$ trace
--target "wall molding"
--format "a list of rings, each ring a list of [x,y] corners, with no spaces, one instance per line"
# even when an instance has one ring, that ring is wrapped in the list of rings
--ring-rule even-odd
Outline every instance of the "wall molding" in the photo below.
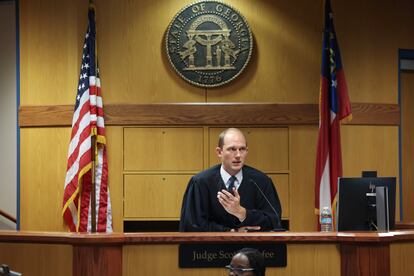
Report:
[[[147,125],[247,125],[263,126],[270,125],[318,125],[318,104],[268,103],[160,103],[158,104],[109,104],[104,106],[105,116],[105,124],[110,126]],[[20,106],[19,111],[19,127],[63,127],[71,125],[74,105],[54,105],[52,106]],[[353,119],[345,124],[358,125],[400,125],[400,108],[398,104],[352,103]]]

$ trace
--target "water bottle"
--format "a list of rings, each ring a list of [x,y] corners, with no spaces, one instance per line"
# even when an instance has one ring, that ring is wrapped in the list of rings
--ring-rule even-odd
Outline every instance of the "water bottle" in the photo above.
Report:
[[[320,221],[321,231],[324,232],[329,232],[333,231],[332,216],[332,215],[331,211],[329,207],[323,207],[323,208],[320,213]]]

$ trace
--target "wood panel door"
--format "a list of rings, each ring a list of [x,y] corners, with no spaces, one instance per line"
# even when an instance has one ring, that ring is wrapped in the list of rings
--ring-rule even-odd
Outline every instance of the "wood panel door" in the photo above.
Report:
[[[403,219],[405,221],[414,221],[414,211],[412,199],[414,198],[414,125],[413,121],[414,115],[414,71],[404,71],[401,75],[401,139],[402,183]]]

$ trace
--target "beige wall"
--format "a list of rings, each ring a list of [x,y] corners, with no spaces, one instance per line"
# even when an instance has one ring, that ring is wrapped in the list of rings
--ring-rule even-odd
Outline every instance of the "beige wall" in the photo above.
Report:
[[[283,102],[314,103],[318,102],[323,6],[322,1],[298,0],[294,4],[287,1],[227,1],[245,16],[254,35],[254,50],[252,59],[245,71],[237,80],[221,88],[207,89],[191,86],[175,74],[168,62],[164,48],[164,36],[170,20],[183,6],[193,1],[120,1],[96,0],[97,10],[98,52],[101,71],[104,103],[227,102]],[[384,3],[372,0],[361,2],[354,1],[332,1],[335,24],[352,102],[397,103],[398,48],[414,48],[412,11],[414,3],[402,0]],[[82,45],[87,23],[87,1],[22,0],[20,4],[21,28],[21,105],[52,105],[73,104],[76,90]],[[22,130],[21,151],[21,218],[22,230],[64,230],[60,214],[67,148],[69,140],[69,128],[30,128]],[[142,188],[129,186],[130,180],[145,176],[149,183],[166,174],[173,175],[170,185],[185,185],[184,179],[199,169],[209,164],[210,144],[209,126],[201,126],[202,145],[193,145],[195,152],[162,151],[156,154],[147,148],[147,156],[160,157],[148,160],[148,165],[158,167],[152,171],[147,168],[137,168],[135,163],[140,161],[125,153],[134,148],[125,149],[125,133],[134,129],[125,129],[121,126],[112,126],[108,128],[109,170],[115,230],[122,231],[122,220],[130,216],[129,210],[140,212],[139,206],[129,205],[130,209],[123,204],[124,192],[132,187],[137,196],[133,197],[137,202],[145,197]],[[286,175],[287,182],[286,199],[291,229],[297,231],[314,230],[315,220],[313,212],[315,158],[317,130],[316,126],[286,126],[287,167],[274,173]],[[359,175],[361,170],[378,170],[381,175],[398,175],[398,128],[394,126],[345,126],[342,131],[344,175]],[[188,130],[180,127],[178,136],[171,136],[167,144],[180,145],[180,135]],[[283,162],[278,156],[270,155],[261,161],[264,165],[269,161]],[[188,162],[196,151],[200,155],[195,163]],[[178,214],[178,198],[170,205],[177,209],[172,214]],[[146,147],[146,143],[137,143],[135,150]],[[272,144],[271,135],[263,143]],[[143,209],[144,216],[152,215]],[[156,210],[153,217],[160,217]],[[268,126],[275,129],[281,126]],[[271,173],[272,169],[263,168]],[[151,133],[142,133],[143,137]]]
[[[0,183],[0,209],[15,217],[16,213],[17,199],[16,195],[17,191],[17,155],[16,151],[17,147],[17,126],[16,114],[17,110],[16,105],[17,94],[16,83],[16,46],[15,5],[15,1],[0,1],[0,37],[2,42],[0,44],[0,85],[1,89],[0,96],[0,155],[0,174],[2,179]],[[0,229],[16,229],[16,224],[0,216]]]

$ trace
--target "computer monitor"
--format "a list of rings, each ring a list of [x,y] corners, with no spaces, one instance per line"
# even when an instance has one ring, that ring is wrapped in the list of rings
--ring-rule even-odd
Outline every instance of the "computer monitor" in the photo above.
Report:
[[[395,229],[395,209],[396,187],[396,177],[363,177],[345,178],[339,178],[338,185],[337,227],[337,231],[360,231],[375,230],[373,224],[376,220],[375,197],[375,186],[388,187],[389,219],[389,225],[390,229]]]

